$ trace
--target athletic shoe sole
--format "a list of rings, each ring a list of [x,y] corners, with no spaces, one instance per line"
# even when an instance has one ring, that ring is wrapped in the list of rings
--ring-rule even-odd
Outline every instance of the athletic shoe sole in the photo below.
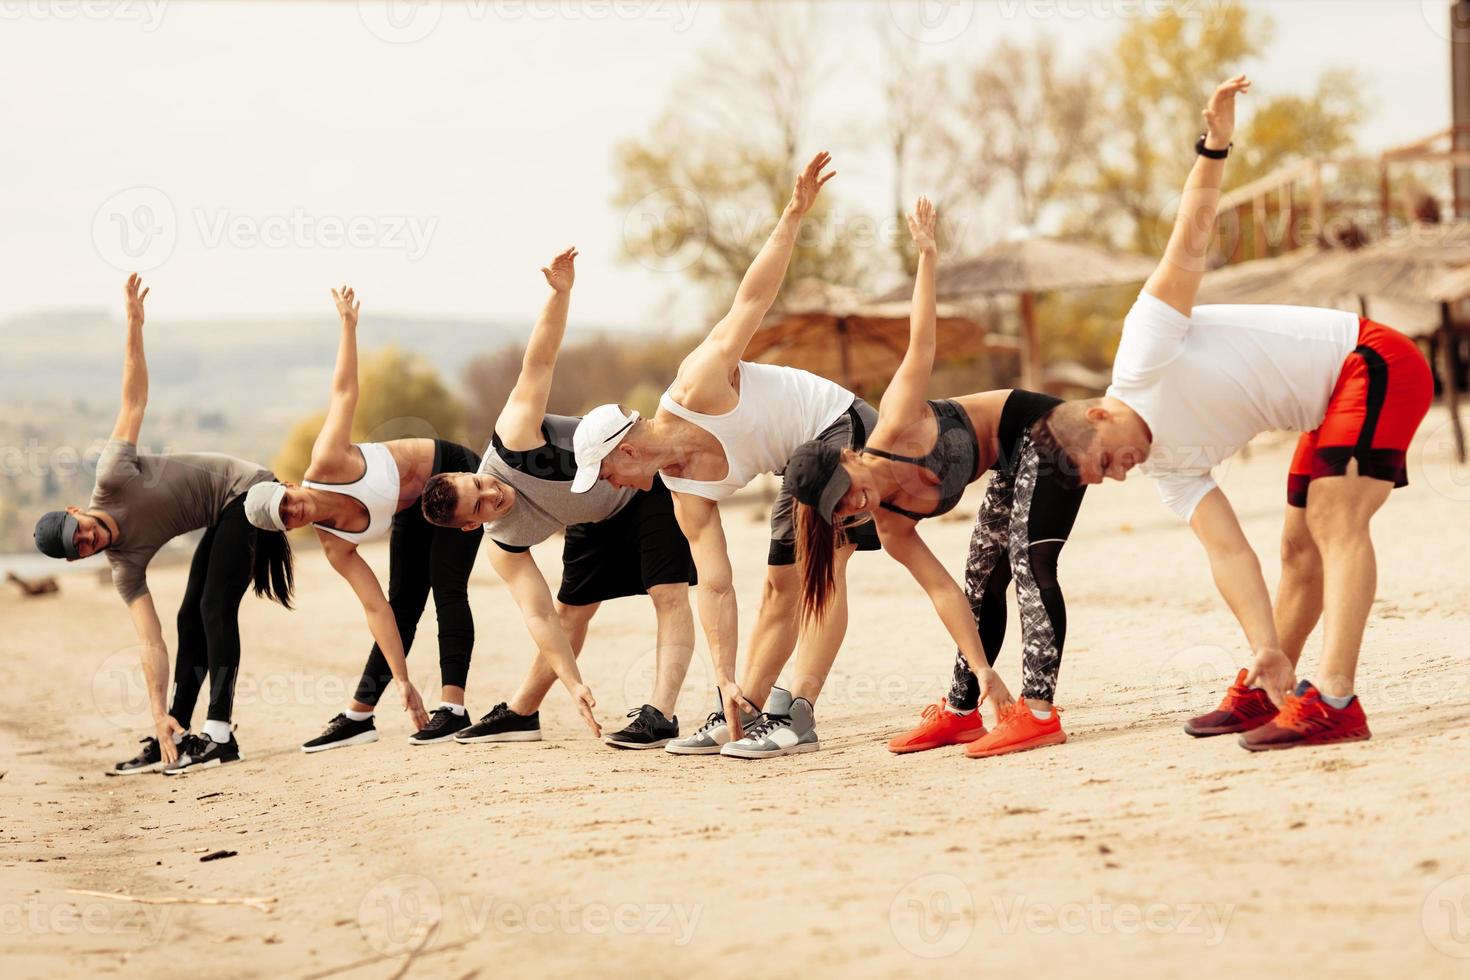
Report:
[[[467,737],[462,737],[457,733],[452,739],[461,744],[470,744],[504,742],[532,742],[542,740],[541,731],[519,731]]]
[[[671,737],[644,743],[637,743],[617,740],[609,736],[603,739],[604,744],[615,748],[627,750],[644,750],[665,748],[675,739]]]
[[[438,744],[454,740],[456,733],[450,733],[432,738],[419,738],[415,735],[408,736],[408,740],[410,744],[420,746]]]
[[[374,742],[379,739],[379,733],[375,730],[363,732],[345,739],[314,746],[302,745],[301,751],[308,754]]]
[[[123,770],[105,770],[106,776],[128,776],[140,774],[162,772],[165,768],[167,764],[161,761],[148,766],[144,766]]]
[[[981,738],[987,732],[979,731],[962,738],[946,741],[900,747],[886,746],[892,754],[907,754],[931,750],[953,745],[969,744]]]
[[[664,747],[666,752],[677,755],[699,756],[706,755],[719,755],[723,745],[703,746],[680,746],[671,741]]]
[[[985,758],[1027,751],[1055,745],[1064,744],[1067,740],[1065,732],[1057,732],[1036,738],[1020,744],[978,752],[966,751],[967,758]]]
[[[174,769],[167,769],[161,770],[165,776],[178,776],[206,769],[216,768],[245,761],[242,756],[231,759],[213,759],[208,761]]]
[[[820,742],[802,743],[774,752],[734,747],[734,743],[729,743],[721,749],[721,755],[727,757],[756,760],[814,752],[820,748]]]
[[[1290,742],[1270,744],[1254,744],[1246,742],[1243,738],[1238,743],[1241,747],[1253,752],[1272,751],[1304,747],[1322,746],[1361,741],[1371,739],[1371,731],[1365,728],[1342,735],[1330,738],[1321,738]]]
[[[1189,723],[1184,724],[1184,732],[1193,737],[1199,738],[1230,734],[1237,734],[1253,730],[1270,722],[1276,716],[1270,716],[1246,723],[1220,726],[1196,727]]]

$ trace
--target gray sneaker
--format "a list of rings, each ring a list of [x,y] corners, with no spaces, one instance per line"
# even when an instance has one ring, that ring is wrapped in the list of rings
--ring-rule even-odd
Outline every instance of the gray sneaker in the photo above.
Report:
[[[778,714],[767,711],[757,723],[747,731],[746,738],[725,743],[720,750],[722,756],[750,759],[761,759],[817,751],[821,745],[815,730],[812,704],[804,698],[798,698],[791,703],[786,714]]]
[[[690,736],[672,740],[665,747],[666,752],[683,755],[700,755],[719,754],[723,746],[731,741],[731,733],[722,709],[709,714],[706,724]],[[774,686],[767,700],[767,707],[781,712],[789,711],[791,703],[791,692]],[[761,719],[762,715],[742,713],[742,728],[747,731]]]

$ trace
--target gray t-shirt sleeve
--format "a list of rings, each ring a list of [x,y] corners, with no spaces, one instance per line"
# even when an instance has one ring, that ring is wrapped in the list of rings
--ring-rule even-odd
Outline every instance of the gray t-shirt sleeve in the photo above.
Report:
[[[146,572],[149,556],[145,557],[131,553],[108,551],[108,557],[114,586],[125,604],[129,605],[137,599],[149,593]]]
[[[120,439],[110,439],[98,459],[96,474],[96,488],[99,493],[107,493],[117,491],[130,480],[140,474],[140,462],[135,444]]]

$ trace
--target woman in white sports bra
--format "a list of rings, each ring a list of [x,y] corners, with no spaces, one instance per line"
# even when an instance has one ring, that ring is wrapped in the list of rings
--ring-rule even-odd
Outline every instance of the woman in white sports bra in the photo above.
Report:
[[[349,708],[331,720],[322,734],[301,746],[308,753],[378,740],[373,715],[377,703],[389,681],[398,681],[405,710],[411,713],[417,731],[409,739],[416,746],[448,741],[470,722],[464,703],[464,688],[474,641],[474,628],[467,595],[467,582],[482,536],[433,526],[425,519],[418,504],[426,482],[438,472],[474,471],[480,463],[477,453],[454,443],[426,437],[353,444],[350,437],[358,396],[356,328],[360,306],[351,287],[332,291],[342,328],[329,408],[301,485],[271,482],[259,484],[246,497],[246,514],[257,527],[287,530],[313,525],[329,562],[349,583],[360,600],[375,642]],[[439,632],[442,697],[431,716],[409,678],[405,659],[431,591],[434,595]],[[359,544],[390,535],[389,588],[386,597],[377,577],[357,548]]]

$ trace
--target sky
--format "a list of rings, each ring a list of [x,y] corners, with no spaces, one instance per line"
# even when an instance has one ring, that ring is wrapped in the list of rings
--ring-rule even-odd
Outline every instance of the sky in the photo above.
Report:
[[[117,307],[125,270],[139,268],[154,287],[149,316],[243,319],[330,311],[329,286],[352,282],[366,311],[529,320],[545,296],[538,268],[567,244],[581,249],[573,315],[602,327],[688,330],[701,307],[680,270],[642,266],[619,257],[625,229],[641,215],[615,206],[614,150],[620,141],[641,136],[677,101],[703,50],[720,44],[725,3],[708,0],[423,0],[249,3],[166,0],[0,0],[0,126],[6,148],[0,183],[0,318],[50,309]],[[931,60],[978,59],[996,39],[1052,35],[1074,57],[1115,35],[1126,19],[1165,0],[880,0],[825,3],[822,41],[830,60],[813,104],[814,146],[834,152],[839,178],[824,192],[877,214],[886,207],[891,179],[886,154],[858,122],[881,111],[878,29],[914,34]],[[1278,0],[1248,4],[1271,12],[1277,28],[1268,56],[1248,66],[1259,91],[1309,91],[1327,67],[1355,66],[1368,78],[1372,116],[1361,131],[1361,146],[1372,151],[1423,136],[1449,124],[1447,0]],[[1177,0],[1203,17],[1217,0]]]

